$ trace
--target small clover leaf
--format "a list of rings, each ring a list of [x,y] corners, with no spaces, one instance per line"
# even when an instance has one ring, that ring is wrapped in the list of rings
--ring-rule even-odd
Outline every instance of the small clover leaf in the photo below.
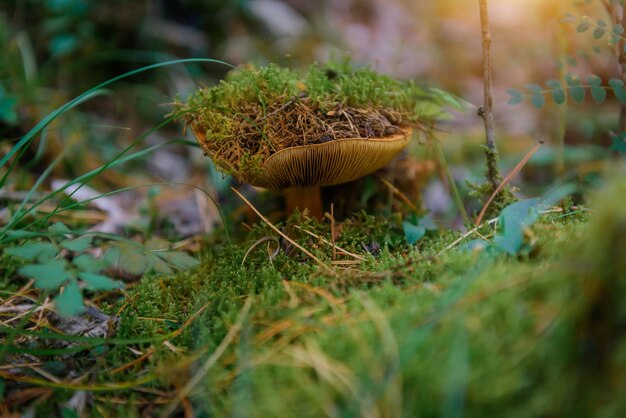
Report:
[[[54,300],[57,311],[62,315],[67,316],[81,313],[84,309],[83,299],[76,279],[72,278],[67,284],[60,293]]]
[[[65,260],[54,260],[39,264],[32,264],[21,267],[18,271],[21,275],[35,280],[35,285],[40,288],[50,290],[58,288],[67,280],[73,277],[71,273],[67,269],[67,264]]]
[[[42,262],[53,259],[58,253],[57,247],[51,243],[47,242],[32,242],[34,243],[27,244],[17,247],[11,247],[4,249],[5,253],[10,255],[28,260],[34,260],[38,262]]]
[[[119,281],[114,280],[108,277],[103,275],[86,272],[79,272],[78,276],[90,289],[95,290],[110,290],[119,289],[123,287],[123,283]]]

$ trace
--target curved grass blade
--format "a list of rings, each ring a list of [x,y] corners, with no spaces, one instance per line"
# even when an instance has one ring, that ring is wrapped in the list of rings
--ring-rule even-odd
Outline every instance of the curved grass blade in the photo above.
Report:
[[[0,160],[0,168],[4,166],[19,150],[31,142],[37,134],[38,134],[54,120],[66,112],[82,103],[90,98],[92,94],[117,81],[142,72],[171,65],[195,62],[215,63],[227,66],[231,68],[235,68],[233,65],[223,61],[206,58],[191,58],[168,61],[145,66],[135,70],[130,71],[110,79],[90,89],[56,109],[49,114],[38,123]]]

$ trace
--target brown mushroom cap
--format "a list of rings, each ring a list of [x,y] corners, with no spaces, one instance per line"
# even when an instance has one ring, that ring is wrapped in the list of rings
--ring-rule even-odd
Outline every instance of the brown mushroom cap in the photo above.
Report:
[[[409,141],[412,133],[412,128],[403,128],[399,133],[383,138],[351,138],[334,140],[324,143],[286,148],[268,157],[261,167],[261,174],[255,175],[236,175],[241,180],[255,186],[278,190],[294,187],[327,186],[345,183],[358,179],[383,167],[402,151]],[[202,144],[205,140],[205,135],[198,130],[194,129],[195,134]]]

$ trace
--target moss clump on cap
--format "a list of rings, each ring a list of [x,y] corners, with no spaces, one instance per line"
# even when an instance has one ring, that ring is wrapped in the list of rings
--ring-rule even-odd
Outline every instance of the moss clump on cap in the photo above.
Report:
[[[176,115],[194,130],[204,151],[225,171],[245,178],[259,174],[263,162],[278,151],[291,147],[324,143],[338,139],[355,138],[384,138],[401,132],[401,128],[412,127],[428,133],[433,129],[435,120],[443,114],[441,105],[447,97],[437,90],[425,90],[410,82],[399,81],[366,68],[354,69],[345,61],[341,64],[313,65],[303,72],[271,64],[265,67],[247,66],[231,71],[218,86],[198,90],[184,103],[178,103]]]

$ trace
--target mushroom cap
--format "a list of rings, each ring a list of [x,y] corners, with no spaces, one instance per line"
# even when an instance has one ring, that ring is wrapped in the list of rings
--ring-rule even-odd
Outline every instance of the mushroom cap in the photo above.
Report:
[[[232,170],[239,179],[255,186],[277,190],[295,187],[326,186],[341,184],[355,180],[379,169],[386,165],[405,148],[409,141],[412,133],[412,128],[401,128],[399,133],[383,138],[350,138],[333,140],[325,143],[298,146],[283,149],[270,156],[262,165],[260,174],[237,173],[236,169]],[[207,141],[204,133],[191,126],[201,145]]]

